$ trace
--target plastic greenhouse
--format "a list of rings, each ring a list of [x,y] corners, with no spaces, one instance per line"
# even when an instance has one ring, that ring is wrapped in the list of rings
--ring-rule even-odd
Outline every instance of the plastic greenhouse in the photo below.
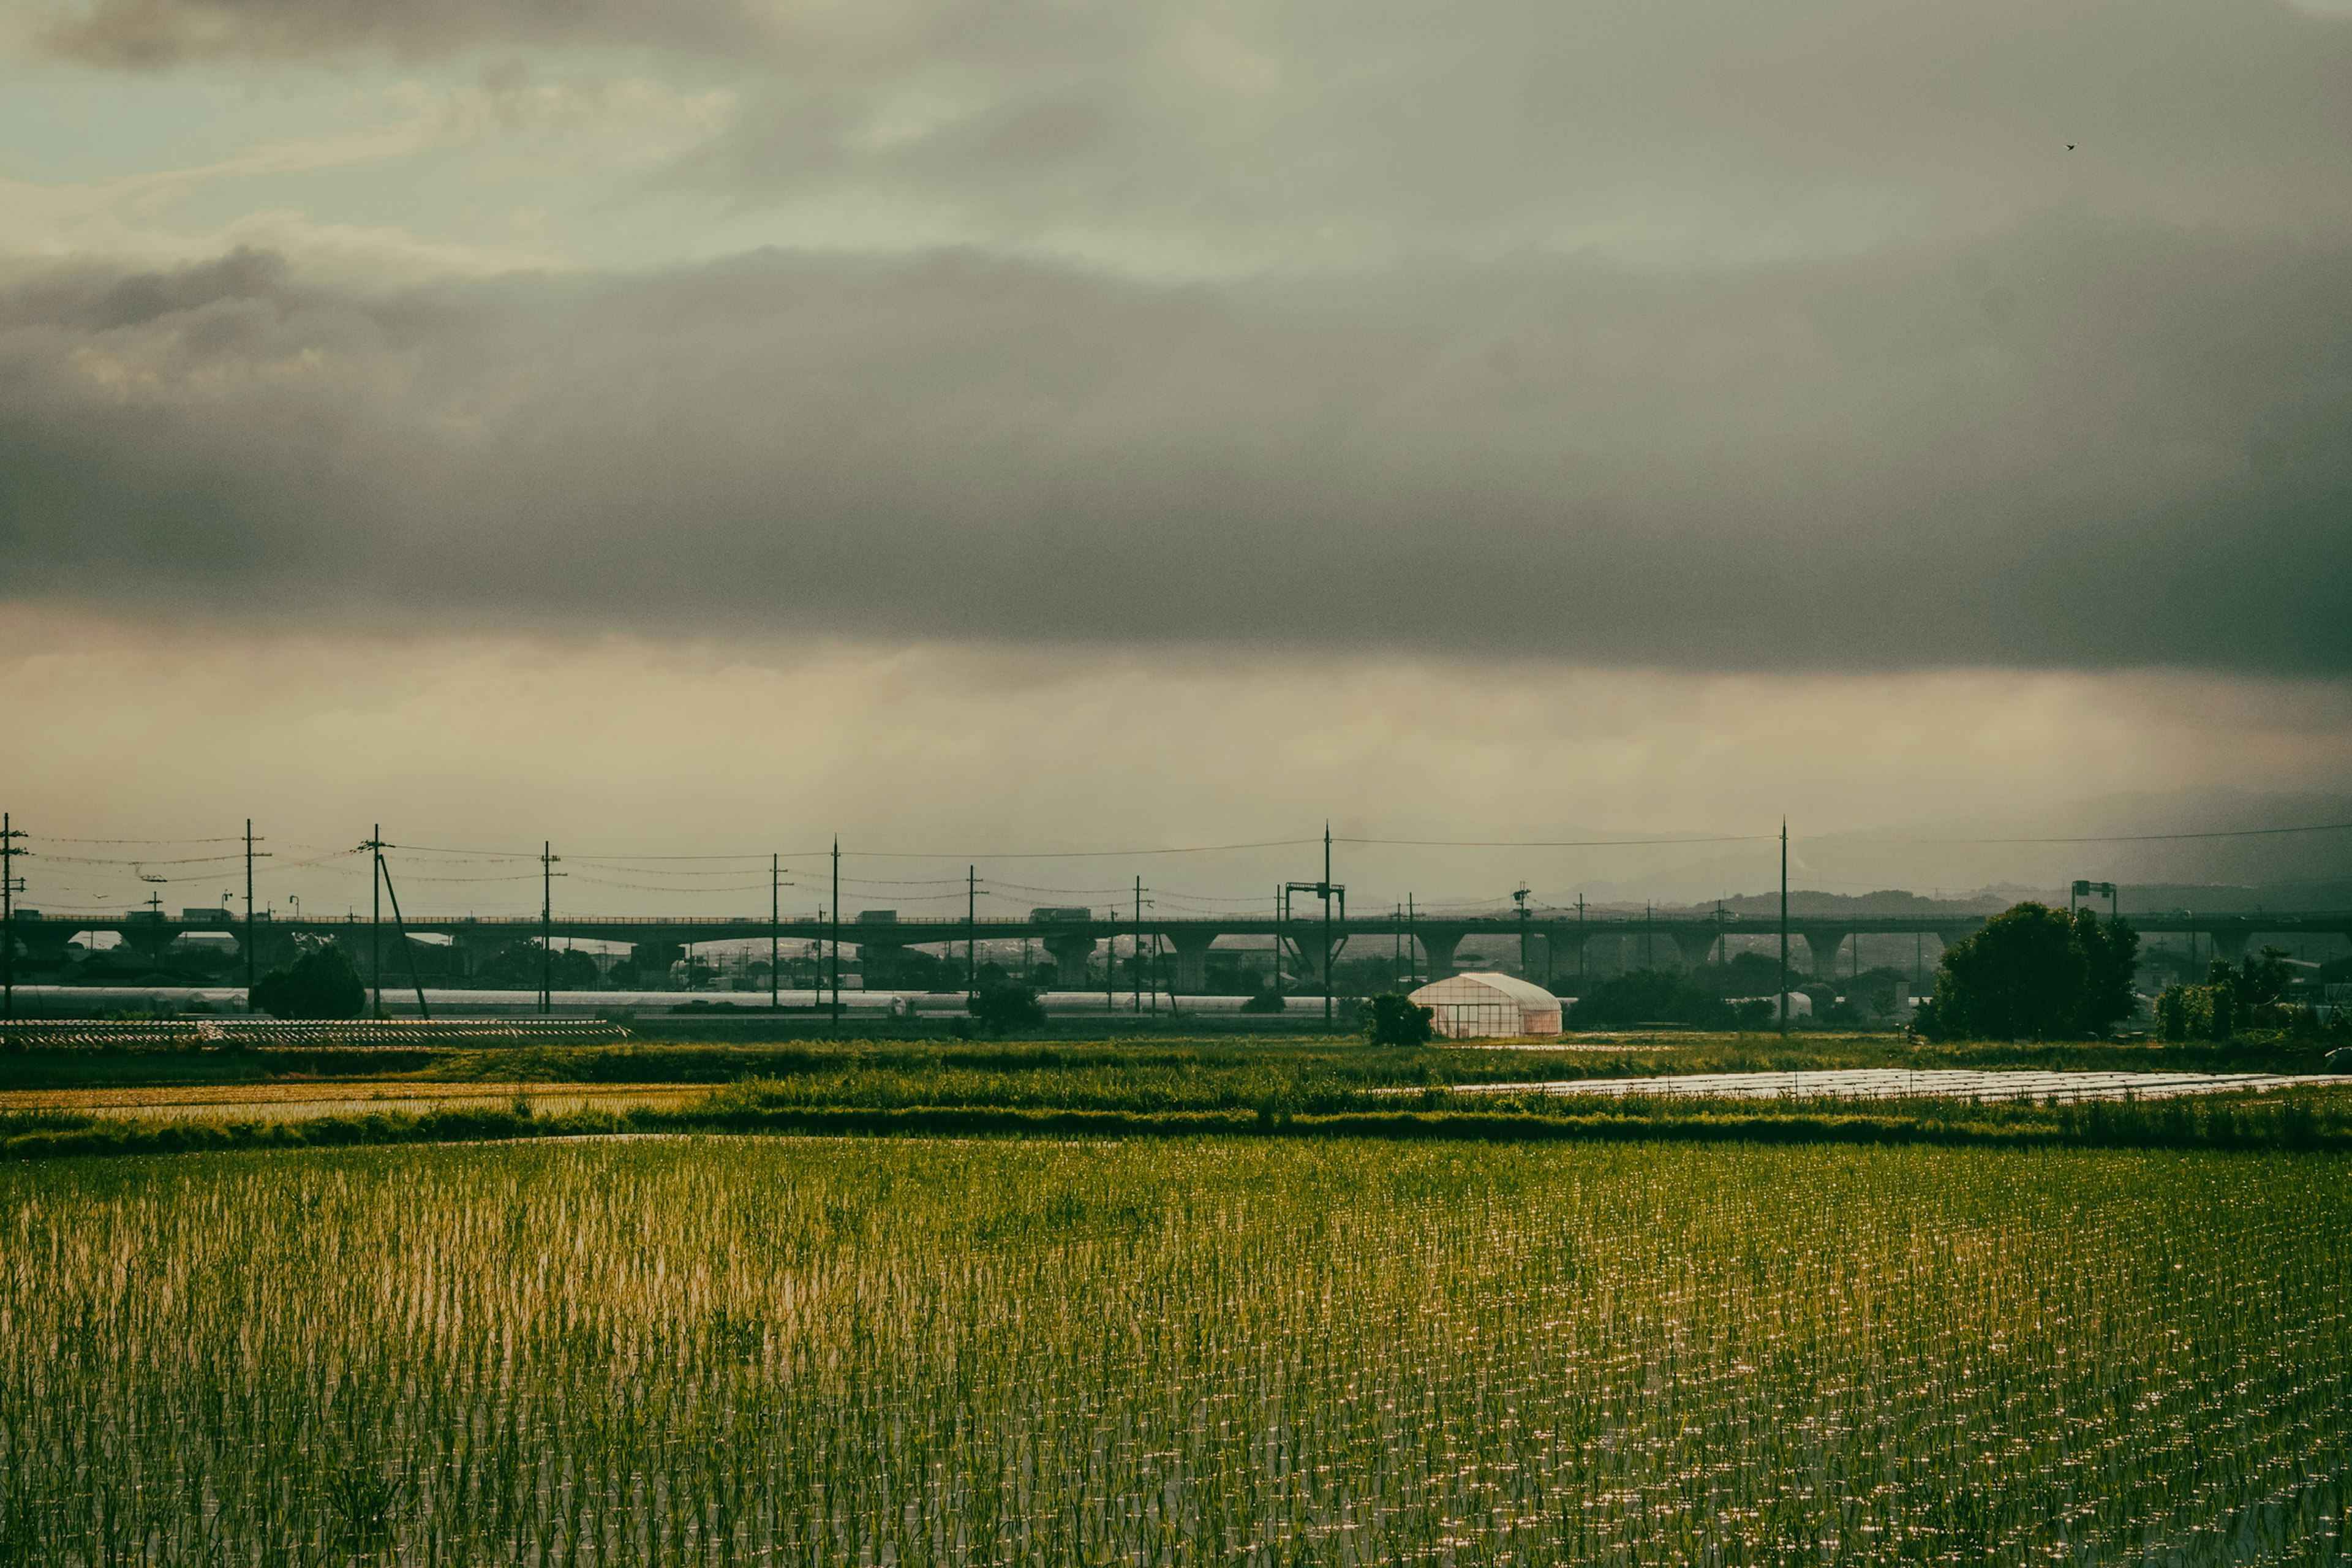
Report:
[[[1412,992],[1410,1000],[1433,1011],[1433,1026],[1439,1037],[1453,1038],[1560,1034],[1562,1025],[1561,1001],[1542,987],[1517,977],[1493,972],[1471,972],[1437,981]]]

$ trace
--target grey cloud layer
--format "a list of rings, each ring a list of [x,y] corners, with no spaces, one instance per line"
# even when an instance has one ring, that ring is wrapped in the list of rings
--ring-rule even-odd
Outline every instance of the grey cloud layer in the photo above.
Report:
[[[150,277],[72,267],[19,278],[0,295],[0,549],[13,593],[92,601],[144,594],[272,609],[364,603],[431,614],[1035,638],[1266,639],[1706,665],[2179,664],[2235,669],[2352,674],[2352,247],[2099,221],[2057,216],[1969,247],[1899,247],[1842,261],[1676,273],[1559,261],[1437,265],[1354,280],[1160,288],[964,253],[898,260],[771,256],[645,278],[516,279],[376,297],[312,288],[265,256]]]
[[[847,5],[773,0],[93,0],[54,15],[50,47],[83,61],[139,68],[207,59],[485,58],[620,49],[697,85],[729,84],[740,105],[730,127],[664,175],[667,188],[750,209],[802,202],[882,212],[973,242],[1176,255],[1187,266],[1507,252],[1517,246],[1600,246],[1620,254],[1820,255],[1900,236],[1986,230],[2070,200],[2168,221],[2307,230],[2352,223],[2342,156],[2352,129],[2352,17],[2324,20],[2277,0],[2156,0],[2126,8],[1996,0],[1963,5],[1814,0],[1769,6],[1681,0],[1561,5],[1547,0],[1279,0],[1246,7],[1189,0],[1077,6],[1053,0],[883,0]]]
[[[674,5],[635,0],[96,0],[95,5],[58,6],[42,21],[37,37],[51,52],[113,68],[151,69],[213,58],[283,60],[352,58],[378,53],[409,60],[447,57],[481,45],[637,44],[706,48],[743,42],[753,30],[741,7],[685,0]]]

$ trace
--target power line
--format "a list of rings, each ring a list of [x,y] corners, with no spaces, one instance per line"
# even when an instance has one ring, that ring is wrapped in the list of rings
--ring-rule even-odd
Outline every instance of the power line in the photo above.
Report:
[[[2352,830],[2352,822],[2279,827],[2153,834],[2062,836],[2037,837],[1927,838],[1871,838],[1857,841],[1871,844],[1986,845],[2151,842],[2285,835]]]
[[[241,843],[240,837],[150,839],[146,838],[84,838],[41,835],[43,841],[54,843],[92,845],[192,845]]]
[[[1685,845],[1770,841],[1772,835],[1738,835],[1694,837],[1559,841],[1497,840],[1415,840],[1337,837],[1331,841],[1337,844],[1400,847],[1532,848],[1537,847],[1604,847],[1643,846]]]
[[[166,859],[147,859],[55,856],[46,857],[55,862],[98,866],[124,866],[137,868],[151,866],[187,866],[232,863],[242,858],[239,853],[215,856]]]

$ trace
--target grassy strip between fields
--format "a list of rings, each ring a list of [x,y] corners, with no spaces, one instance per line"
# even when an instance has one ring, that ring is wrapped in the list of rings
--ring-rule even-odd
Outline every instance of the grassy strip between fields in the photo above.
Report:
[[[1466,1110],[1440,1093],[1418,1108],[1318,1114],[1238,1110],[1145,1111],[973,1106],[763,1106],[721,1093],[690,1107],[535,1115],[526,1108],[464,1108],[288,1121],[173,1121],[92,1117],[58,1110],[0,1116],[0,1159],[18,1159],[657,1134],[1029,1137],[1062,1140],[1226,1136],[1508,1142],[1628,1141],[1948,1145],[2006,1148],[2150,1148],[2352,1152],[2352,1100],[2286,1094],[2056,1106],[1989,1105],[1934,1100],[1846,1109],[1834,1102],[1617,1101],[1612,1104]]]

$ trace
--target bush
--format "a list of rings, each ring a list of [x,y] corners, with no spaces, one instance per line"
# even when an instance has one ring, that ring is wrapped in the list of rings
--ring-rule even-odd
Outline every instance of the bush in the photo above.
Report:
[[[249,994],[249,1003],[280,1019],[347,1019],[361,1016],[366,1006],[366,989],[353,965],[337,944],[328,942],[306,945],[291,964],[271,970],[257,981]]]
[[[1279,992],[1269,989],[1250,997],[1241,1005],[1240,1013],[1255,1015],[1277,1014],[1286,1010],[1286,999]]]
[[[1368,998],[1363,1008],[1366,1034],[1370,1043],[1376,1046],[1419,1047],[1433,1037],[1433,1011],[1398,994],[1380,994]]]
[[[968,1004],[968,1009],[977,1022],[993,1036],[1016,1029],[1038,1027],[1045,1024],[1045,1012],[1034,991],[1027,986],[998,985],[980,989]]]
[[[2182,1043],[2190,1037],[2191,989],[2203,990],[2175,984],[2167,986],[2158,996],[2155,1005],[2156,1033],[2159,1038],[2168,1043]]]
[[[2309,1033],[2318,1030],[2315,1016],[2283,1001],[2292,977],[2284,949],[2266,947],[2234,968],[2224,959],[2213,959],[2205,985],[2168,985],[2155,1003],[2158,1037],[2177,1043],[2191,1039],[2221,1041],[2246,1028],[2273,1028]]]
[[[544,977],[555,990],[590,990],[597,988],[602,981],[594,960],[587,953],[575,949],[561,949],[549,953],[537,939],[527,939],[509,945],[485,963],[473,978],[477,984],[490,988],[538,990]]]

